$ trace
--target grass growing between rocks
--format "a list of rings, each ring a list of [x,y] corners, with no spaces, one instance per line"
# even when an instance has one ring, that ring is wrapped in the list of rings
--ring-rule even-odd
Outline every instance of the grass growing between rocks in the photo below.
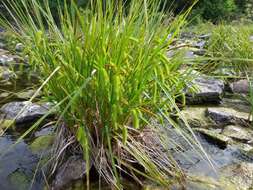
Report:
[[[237,72],[244,72],[248,70],[248,69],[252,69],[253,63],[253,42],[251,38],[253,34],[253,25],[230,25],[220,24],[214,27],[213,26],[212,34],[209,40],[207,45],[207,49],[208,53],[211,58],[210,65],[213,65],[215,69],[218,67],[222,68],[226,68],[232,71],[233,70]]]
[[[190,128],[187,133],[176,124],[170,117],[170,112],[181,114],[176,104],[175,99],[181,100],[184,105],[184,90],[190,78],[191,68],[185,67],[181,58],[166,58],[167,50],[183,25],[188,12],[174,19],[168,26],[164,26],[165,15],[160,12],[162,5],[155,1],[132,1],[126,6],[120,1],[108,1],[104,4],[99,1],[92,1],[88,7],[80,9],[73,3],[69,7],[65,6],[64,10],[59,10],[59,22],[55,23],[46,0],[44,8],[35,0],[22,1],[22,8],[14,2],[7,0],[6,5],[13,14],[14,23],[9,23],[7,19],[2,19],[1,23],[17,37],[25,46],[25,51],[29,56],[31,64],[41,71],[41,75],[46,78],[50,75],[50,79],[45,84],[44,93],[50,101],[58,105],[59,115],[58,124],[65,123],[68,131],[74,134],[81,147],[86,163],[87,186],[89,187],[89,169],[92,164],[103,178],[117,188],[121,188],[121,178],[122,174],[128,175],[141,184],[140,176],[165,186],[170,186],[175,179],[182,182],[185,176],[178,165],[169,152],[160,151],[154,146],[146,146],[138,140],[144,130],[148,129],[158,136],[159,142],[169,137],[162,133],[158,126],[165,127],[170,123],[188,143],[197,145],[201,149]],[[133,166],[131,162],[137,162],[142,169]],[[167,34],[174,34],[169,39]],[[172,139],[170,143],[175,143]]]

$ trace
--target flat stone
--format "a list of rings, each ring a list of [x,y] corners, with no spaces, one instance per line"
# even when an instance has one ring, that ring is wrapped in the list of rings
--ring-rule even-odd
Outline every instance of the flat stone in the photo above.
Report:
[[[197,128],[193,130],[202,134],[212,141],[212,143],[217,145],[221,148],[223,149],[227,147],[228,143],[232,140],[230,138],[217,132],[214,130],[209,130],[200,128]]]
[[[208,108],[207,111],[207,116],[208,116],[216,123],[223,126],[231,124],[240,124],[244,125],[250,122],[249,119],[249,113],[243,112],[238,111],[232,108],[220,107],[216,107],[214,108]]]
[[[200,39],[208,40],[211,36],[213,34],[210,33],[208,34],[203,34],[198,36],[199,40]]]
[[[207,127],[215,124],[210,118],[206,117],[206,109],[208,108],[204,107],[195,106],[193,107],[186,107],[183,111],[182,109],[181,113],[185,118],[189,124],[190,126],[195,127]]]
[[[29,90],[16,93],[16,97],[19,99],[24,100],[28,100],[35,94],[36,90],[31,89]]]
[[[222,174],[222,178],[230,181],[237,187],[236,190],[248,190],[252,189],[253,185],[253,163],[249,163],[243,162],[242,163],[234,164],[229,165],[224,167],[220,170]]]
[[[1,115],[0,116],[5,119],[12,120],[14,119],[16,124],[20,124],[28,122],[32,122],[38,119],[48,113],[50,106],[47,104],[41,105],[27,101],[22,101],[24,102],[11,102],[4,105],[0,110]]]
[[[72,182],[79,179],[83,178],[86,172],[86,163],[82,158],[81,156],[72,156],[59,168],[54,181],[52,190],[59,190],[63,189]]]
[[[248,80],[244,79],[245,80],[240,80],[232,83],[231,82],[230,87],[233,93],[241,93],[248,94],[249,92],[249,84]]]
[[[189,87],[193,87],[196,88],[196,92],[193,92],[188,89],[186,93],[187,104],[195,104],[214,103],[220,103],[224,92],[225,85],[224,81],[208,77],[209,76],[204,75],[200,75],[195,79],[194,79],[192,83]]]
[[[234,139],[237,140],[245,142],[247,142],[251,140],[253,136],[252,135],[252,131],[247,130],[245,127],[242,127],[234,125],[229,125],[227,126],[223,129],[222,134],[226,136]]]
[[[251,109],[251,107],[249,103],[245,98],[238,94],[239,97],[236,97],[237,95],[234,95],[235,97],[225,98],[222,99],[222,103],[221,106],[223,107],[232,108],[238,111],[243,112],[250,113]]]

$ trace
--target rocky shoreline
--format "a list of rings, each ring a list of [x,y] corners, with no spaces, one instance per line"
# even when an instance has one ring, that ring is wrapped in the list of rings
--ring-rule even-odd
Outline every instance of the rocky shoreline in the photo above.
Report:
[[[242,79],[229,82],[194,71],[197,77],[193,80],[188,89],[185,90],[187,106],[182,110],[182,114],[196,133],[198,140],[213,162],[213,167],[185,142],[178,137],[173,133],[173,129],[168,128],[168,133],[172,133],[172,138],[175,138],[183,148],[182,151],[173,153],[175,158],[186,173],[202,176],[205,184],[198,182],[187,182],[186,189],[192,190],[201,189],[227,189],[250,190],[253,186],[253,130],[250,104],[247,99],[247,95],[249,92],[249,84],[246,79]],[[24,131],[28,129],[41,117],[48,113],[48,121],[54,121],[54,114],[49,112],[53,105],[42,101],[37,97],[33,103],[28,100],[37,92],[35,87],[39,78],[32,74],[30,77],[29,64],[22,58],[21,53],[24,47],[19,43],[16,44],[15,51],[11,52],[7,50],[6,41],[3,33],[0,33],[0,84],[1,90],[0,97],[2,98],[0,112],[0,131],[2,135],[0,138],[0,151],[2,155],[0,158],[0,189],[21,190],[30,189],[44,189],[45,181],[43,169],[38,169],[49,160],[50,151],[52,147],[55,137],[55,131],[54,124],[42,126],[34,133],[23,139],[12,149],[8,150],[9,147],[15,144]],[[85,162],[80,155],[70,155],[58,168],[51,186],[54,190],[67,189],[81,189],[86,167]],[[205,51],[205,45],[209,35],[196,36],[184,34],[177,44],[181,45],[185,50],[185,57],[189,59],[189,64],[191,64],[191,60],[203,55]],[[148,185],[144,188],[149,189],[159,188],[152,185]],[[193,86],[197,89],[195,92],[188,90]],[[174,51],[169,51],[168,56],[173,55]],[[13,124],[15,127],[7,128]],[[178,121],[183,126],[183,122]],[[178,189],[176,185],[174,189]]]

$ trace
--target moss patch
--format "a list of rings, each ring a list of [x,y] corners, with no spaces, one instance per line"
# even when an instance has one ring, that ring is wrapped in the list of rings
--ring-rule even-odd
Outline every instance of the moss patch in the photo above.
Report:
[[[31,143],[30,148],[33,153],[38,153],[44,151],[46,151],[53,143],[54,139],[54,135],[48,135],[44,136],[41,136],[37,138]]]

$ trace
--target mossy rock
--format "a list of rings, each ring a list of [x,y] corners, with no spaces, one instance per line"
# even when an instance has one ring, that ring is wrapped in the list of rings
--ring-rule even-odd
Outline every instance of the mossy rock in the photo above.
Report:
[[[53,143],[54,139],[54,135],[44,135],[46,136],[41,136],[37,138],[30,144],[30,148],[32,152],[36,154],[37,153],[39,153],[45,151],[51,147]]]
[[[212,144],[216,144],[217,145],[221,148],[223,149],[227,147],[227,145],[231,142],[231,138],[228,137],[219,133],[214,130],[210,130],[198,128],[197,128],[193,130],[197,132],[198,132],[205,136],[209,141],[211,141]]]
[[[215,124],[210,118],[206,117],[206,107],[201,107],[198,106],[194,107],[186,107],[186,109],[181,112],[182,114],[185,118],[189,124],[190,126],[195,127],[201,127],[205,128],[209,126],[211,126]]]
[[[8,180],[12,187],[13,187],[18,190],[25,190],[29,189],[30,185],[31,178],[30,180],[29,177],[28,177],[23,173],[17,170],[18,171],[16,171],[12,173],[8,176]]]
[[[4,130],[10,127],[14,127],[12,126],[16,123],[15,122],[14,120],[6,119],[1,119],[0,122],[0,129]]]
[[[232,190],[251,190],[253,186],[253,165],[252,163],[240,162],[242,163],[232,164],[221,168],[221,180],[225,182],[230,182],[231,185],[235,185],[233,186],[237,188],[229,188]]]

